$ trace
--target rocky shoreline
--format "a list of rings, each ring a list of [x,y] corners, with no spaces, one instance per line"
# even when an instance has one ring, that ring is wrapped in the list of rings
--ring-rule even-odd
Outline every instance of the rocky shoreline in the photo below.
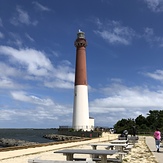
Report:
[[[7,147],[22,146],[29,146],[34,145],[39,143],[33,142],[29,142],[27,141],[14,139],[0,138],[0,146],[3,147]]]
[[[19,147],[28,146],[39,145],[40,143],[35,142],[31,142],[23,140],[14,139],[4,138],[0,138],[0,147]],[[49,134],[42,136],[47,139],[54,140],[56,142],[68,141],[72,140],[70,141],[81,139],[81,137],[71,136],[62,135],[52,134]]]
[[[57,141],[55,140],[59,141],[63,141],[72,140],[81,139],[81,137],[71,136],[62,135],[54,134],[49,134],[42,136],[47,139],[53,140]]]

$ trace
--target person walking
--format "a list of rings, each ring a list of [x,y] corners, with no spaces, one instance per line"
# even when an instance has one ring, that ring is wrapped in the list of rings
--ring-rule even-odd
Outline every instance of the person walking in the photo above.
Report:
[[[155,142],[156,146],[157,152],[159,152],[161,139],[161,133],[157,127],[154,133]]]

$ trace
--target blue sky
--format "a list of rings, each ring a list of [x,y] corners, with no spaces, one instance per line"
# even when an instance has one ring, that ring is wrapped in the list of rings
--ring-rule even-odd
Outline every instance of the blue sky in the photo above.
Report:
[[[85,32],[86,37],[88,44],[86,51],[87,55],[87,72],[89,88],[89,104],[90,116],[95,118],[95,126],[103,126],[112,127],[118,120],[131,118],[135,118],[140,115],[146,116],[149,110],[163,110],[163,52],[163,0],[86,0],[82,1],[76,0],[46,0],[0,0],[0,128],[48,128],[66,125],[71,126],[72,124],[75,60],[76,50],[74,44],[78,30],[80,29]]]

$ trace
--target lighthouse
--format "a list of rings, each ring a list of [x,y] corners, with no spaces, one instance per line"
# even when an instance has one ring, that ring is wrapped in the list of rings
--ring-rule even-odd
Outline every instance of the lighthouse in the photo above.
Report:
[[[73,116],[73,123],[72,125],[73,129],[77,130],[90,131],[93,127],[94,129],[94,124],[92,123],[92,119],[93,118],[89,119],[88,92],[87,76],[86,63],[86,50],[87,42],[85,38],[85,33],[80,30],[79,31],[77,34],[77,38],[75,42],[76,52],[76,61],[75,74],[74,93],[74,97]]]

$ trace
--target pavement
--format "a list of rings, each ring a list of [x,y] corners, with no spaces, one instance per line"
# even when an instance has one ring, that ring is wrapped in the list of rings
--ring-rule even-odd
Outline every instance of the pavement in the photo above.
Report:
[[[15,150],[8,151],[4,151],[0,152],[0,163],[3,160],[5,160],[13,158],[21,157],[30,155],[34,155],[39,153],[43,153],[45,152],[57,150],[66,148],[70,148],[71,147],[83,145],[97,142],[101,142],[113,140],[117,138],[117,136],[116,134],[112,134],[104,133],[103,132],[102,137],[92,139],[83,141],[72,142],[68,143],[62,143],[46,146],[37,147],[33,148],[27,148]]]
[[[151,136],[152,137],[149,136],[147,137],[146,138],[146,143],[150,150],[153,154],[158,162],[159,163],[163,163],[163,146],[161,142],[160,152],[157,152],[156,150],[155,141],[153,137]]]
[[[113,134],[104,133],[104,135],[100,138],[90,140],[86,141],[74,142],[70,143],[56,144],[58,145],[45,146],[41,147],[24,149],[12,151],[8,151],[0,152],[0,162],[7,163],[11,163],[11,159],[12,161],[12,163],[20,163],[24,162],[21,160],[25,159],[28,160],[28,157],[31,155],[32,158],[34,156],[32,155],[43,154],[44,151],[47,156],[47,153],[45,152],[51,151],[52,151],[65,148],[72,147],[79,145],[81,145],[98,142],[108,141],[113,140],[117,138],[117,135]],[[147,136],[146,139],[146,143],[150,150],[153,154],[158,162],[159,163],[163,163],[163,144],[161,144],[160,152],[158,153],[156,150],[155,141],[153,137],[151,136]],[[13,161],[15,158],[15,162]],[[49,154],[48,157],[50,156]],[[23,161],[26,162],[28,161]]]

